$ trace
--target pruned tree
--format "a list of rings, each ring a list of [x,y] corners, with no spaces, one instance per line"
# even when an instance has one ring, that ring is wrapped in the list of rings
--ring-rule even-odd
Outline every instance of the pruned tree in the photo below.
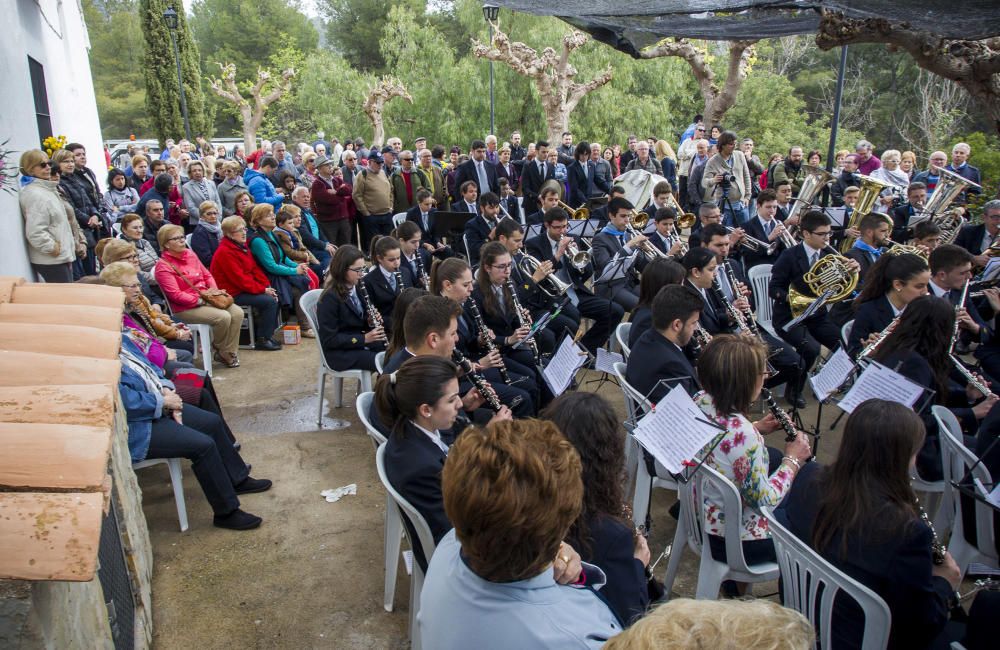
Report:
[[[575,30],[563,37],[561,52],[557,53],[553,48],[547,47],[539,54],[536,50],[521,42],[512,42],[507,34],[501,31],[498,24],[493,23],[493,41],[488,46],[473,38],[473,52],[475,56],[506,64],[517,73],[533,80],[540,97],[546,122],[549,142],[558,142],[562,132],[569,130],[569,118],[574,109],[587,94],[609,83],[612,78],[612,69],[610,65],[602,73],[585,83],[578,83],[574,81],[579,71],[568,61],[571,54],[590,40],[586,34]]]
[[[385,104],[395,97],[400,97],[412,104],[412,98],[403,84],[391,76],[383,76],[377,80],[373,86],[368,89],[367,96],[363,105],[363,110],[371,122],[373,130],[372,147],[381,147],[385,138],[383,119],[383,112]]]
[[[221,69],[221,78],[210,78],[210,88],[219,96],[235,104],[242,118],[245,149],[248,153],[256,149],[256,135],[268,106],[277,100],[291,88],[292,79],[296,74],[293,68],[285,69],[277,79],[273,78],[269,70],[258,68],[256,80],[250,90],[253,105],[244,97],[236,83],[236,65],[231,63],[224,64],[218,63]],[[266,94],[265,87],[269,87]]]
[[[909,110],[893,117],[894,124],[902,139],[921,156],[929,155],[935,148],[945,148],[958,131],[958,126],[965,114],[969,101],[969,94],[956,83],[921,68],[917,81],[917,102],[911,105]]]
[[[640,51],[640,58],[649,59],[672,56],[681,58],[687,62],[699,85],[704,103],[702,114],[706,124],[721,123],[725,114],[735,103],[739,90],[749,73],[755,53],[756,40],[728,41],[728,71],[726,79],[721,88],[716,81],[716,75],[710,64],[710,56],[706,48],[685,38],[665,39],[654,45]]]
[[[883,18],[853,19],[836,12],[824,9],[816,39],[817,46],[825,50],[848,44],[861,43],[885,43],[891,50],[904,49],[920,67],[955,82],[985,106],[997,132],[1000,133],[1000,37],[977,40],[949,39],[929,32],[912,28],[908,23],[893,23]]]

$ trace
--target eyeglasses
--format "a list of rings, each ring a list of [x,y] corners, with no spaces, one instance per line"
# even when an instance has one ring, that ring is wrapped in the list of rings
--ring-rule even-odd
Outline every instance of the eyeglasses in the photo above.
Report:
[[[830,237],[832,235],[832,231],[814,231],[810,234],[812,234],[819,237],[826,238]]]
[[[128,261],[138,261],[139,259],[138,255],[137,254],[133,254],[126,257],[127,262]]]
[[[49,161],[44,161],[39,163],[35,166],[44,167],[51,167],[51,162]]]
[[[366,267],[363,266],[359,267],[348,267],[348,269],[347,270],[355,273],[359,273],[359,274],[363,272],[365,268]]]
[[[505,264],[498,264],[490,265],[494,268],[502,271],[505,270],[512,268],[512,263],[509,263]]]
[[[183,241],[187,238],[183,235],[173,237],[167,239],[168,242],[181,241]]]

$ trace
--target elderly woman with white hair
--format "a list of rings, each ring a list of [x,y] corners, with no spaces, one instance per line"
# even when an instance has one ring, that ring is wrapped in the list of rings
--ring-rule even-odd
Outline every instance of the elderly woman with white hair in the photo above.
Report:
[[[892,208],[896,198],[906,197],[906,189],[909,183],[908,175],[900,166],[902,156],[900,151],[893,149],[884,150],[881,158],[882,166],[871,173],[870,177],[889,186],[882,191],[879,204],[874,207],[875,211],[885,213]]]
[[[214,172],[214,168],[207,171],[204,162],[197,160],[193,160],[188,163],[187,174],[188,179],[180,188],[184,206],[189,212],[188,223],[192,229],[198,225],[200,219],[201,207],[205,202],[213,202],[217,208],[221,210],[222,202],[215,184],[211,176]]]

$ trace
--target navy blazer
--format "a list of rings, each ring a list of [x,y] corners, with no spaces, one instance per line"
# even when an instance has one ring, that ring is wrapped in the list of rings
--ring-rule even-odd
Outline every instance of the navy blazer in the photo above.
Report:
[[[466,222],[464,232],[464,238],[467,244],[468,248],[467,252],[469,260],[470,266],[478,266],[480,258],[480,248],[490,240],[490,232],[494,229],[496,224],[488,222],[485,217],[480,215],[472,218]]]
[[[428,290],[430,288],[424,286],[419,273],[419,265],[415,262],[418,256],[425,272],[429,278],[432,260],[431,254],[425,249],[421,248],[417,248],[415,252],[415,258],[413,264],[403,254],[401,258],[400,270],[403,275],[404,281],[404,285],[408,287],[415,287]]]
[[[860,352],[870,334],[881,332],[894,318],[893,308],[885,295],[860,304],[855,314],[854,321],[848,339],[847,351],[853,358]]]
[[[669,157],[664,157],[660,162],[663,175],[671,185],[675,196],[678,192],[678,183],[676,169],[677,169],[675,161]]]
[[[630,320],[631,325],[629,331],[628,345],[630,349],[635,346],[636,342],[641,335],[652,328],[652,316],[651,307],[647,305],[639,305],[632,313]]]
[[[497,162],[495,165],[496,172],[498,180],[498,188],[499,186],[499,178],[505,178],[508,180],[509,186],[513,191],[517,191],[520,184],[520,179],[518,171],[513,162],[508,163],[507,169],[501,163]]]
[[[393,488],[413,506],[426,520],[436,544],[452,527],[444,508],[441,475],[447,455],[423,432],[410,422],[406,422],[401,431],[390,433],[385,444],[384,460],[386,476]],[[413,550],[420,567],[426,572],[427,562],[418,542]],[[410,533],[410,540],[418,540],[408,518],[404,516],[404,522]]]
[[[968,225],[962,226],[955,240],[955,244],[965,249],[970,253],[974,255],[979,255],[983,253],[984,248],[983,243],[986,233],[986,228],[985,224],[978,224],[976,225]]]
[[[428,213],[428,223],[429,227],[426,227],[422,220],[422,214],[419,206],[415,206],[406,212],[406,221],[410,221],[415,223],[420,227],[422,236],[421,243],[429,243],[436,246],[440,243],[434,233],[437,208],[432,208]]]
[[[768,291],[770,296],[774,300],[773,309],[773,321],[776,329],[780,328],[792,320],[791,309],[787,299],[789,287],[793,287],[800,293],[811,296],[813,295],[803,279],[804,274],[809,270],[811,266],[803,244],[801,243],[794,247],[783,251],[772,268],[772,273]],[[826,316],[825,307],[810,318],[817,318]],[[821,258],[832,253],[828,250],[820,252]]]
[[[640,336],[631,350],[626,369],[626,379],[631,386],[653,403],[658,402],[669,390],[662,385],[656,386],[661,379],[676,384],[678,380],[689,395],[693,395],[699,390],[695,371],[681,349],[653,328],[649,329]]]
[[[912,205],[908,203],[904,203],[892,209],[890,215],[893,220],[893,226],[891,232],[891,238],[898,243],[905,244],[911,236],[909,232],[909,220],[916,212]]]
[[[545,163],[545,176],[543,178],[538,168],[538,160],[524,161],[520,182],[522,192],[524,199],[524,209],[526,213],[532,213],[538,209],[538,193],[544,181],[555,178],[554,174],[555,170],[553,165]]]
[[[573,208],[585,206],[590,197],[610,192],[610,187],[605,188],[606,183],[604,179],[599,178],[595,161],[588,160],[585,164],[587,165],[587,175],[584,174],[583,166],[578,160],[569,165],[567,170],[569,187],[569,194],[566,202]],[[600,188],[599,192],[596,188]]]
[[[470,159],[456,168],[456,173],[454,186],[456,194],[460,194],[460,189],[463,183],[470,180],[476,184],[480,196],[488,191],[497,194],[499,193],[499,187],[496,166],[487,160],[483,161],[484,168],[489,186],[486,188],[480,187],[479,177],[474,160]]]
[[[599,515],[587,521],[588,538],[582,540],[570,537],[569,543],[580,553],[583,560],[602,569],[607,577],[607,583],[599,592],[615,612],[620,620],[627,625],[645,614],[650,601],[644,565],[633,554],[634,542],[633,531],[622,522],[606,515]]]
[[[862,286],[868,270],[877,260],[871,253],[856,247],[852,247],[843,255],[849,259],[852,259],[858,262],[860,267],[859,274],[859,278],[858,287]]]
[[[540,261],[552,261],[554,271],[558,272],[561,279],[571,281],[577,294],[590,296],[595,295],[583,285],[594,273],[594,264],[592,260],[582,271],[565,262],[567,255],[564,254],[562,260],[556,261],[544,227],[542,233],[524,242],[528,253]],[[580,250],[586,249],[580,243],[579,238],[573,235],[566,235],[574,238]]]
[[[390,334],[392,315],[396,298],[403,289],[413,285],[407,283],[407,275],[401,269],[402,281],[402,286],[397,286],[395,292],[383,274],[380,265],[376,264],[363,278],[370,300],[382,316],[386,335]]]
[[[191,248],[205,267],[209,268],[215,252],[219,245],[220,241],[218,237],[200,224],[195,229],[191,237]]]
[[[317,319],[319,342],[328,361],[340,350],[360,350],[366,348],[364,340],[365,333],[371,329],[368,323],[366,314],[356,312],[348,300],[341,298],[336,291],[331,289],[322,294],[317,305]]]
[[[932,575],[931,530],[915,519],[910,526],[870,539],[853,536],[846,540],[846,553],[841,554],[841,539],[838,535],[826,549],[815,549],[840,570],[877,593],[888,604],[892,621],[888,648],[897,650],[927,647],[948,622],[948,601],[953,590],[944,578]],[[818,463],[807,463],[799,473],[790,490],[775,512],[775,518],[800,539],[811,546],[812,532],[822,495],[818,478],[823,469]],[[859,647],[865,623],[862,611],[850,598],[838,596],[835,600],[832,623],[834,649]],[[865,531],[877,530],[877,522],[872,521],[863,526]]]
[[[769,254],[765,250],[757,251],[752,251],[742,247],[742,256],[747,268],[751,268],[763,264],[775,264],[781,253],[785,250],[785,245],[779,240],[774,252]],[[758,218],[754,216],[747,221],[743,226],[745,233],[749,236],[762,241],[767,241],[768,237],[764,232],[764,229]],[[780,223],[775,216],[774,220],[776,224]]]
[[[484,322],[488,328],[492,330],[498,339],[502,341],[503,339],[512,335],[519,327],[519,320],[517,315],[511,304],[507,301],[505,312],[501,314],[492,312],[486,308],[483,293],[480,289],[477,282],[473,288],[472,299],[476,301]],[[471,314],[467,322],[472,323]]]
[[[616,254],[620,254],[619,261],[627,256],[627,252],[617,236],[602,231],[597,233],[591,241],[591,250],[595,273],[599,275],[604,272],[608,265],[614,259]],[[638,282],[638,273],[647,265],[647,257],[635,247],[631,254],[637,256],[626,276],[628,286],[636,286]],[[626,242],[631,240],[632,236],[626,233],[625,238]]]
[[[707,290],[703,294],[687,280],[684,282],[702,296],[703,305],[699,319],[700,324],[709,334],[714,335],[722,333],[732,333],[735,325],[731,322],[729,314],[722,301],[722,297],[716,294],[712,288]]]

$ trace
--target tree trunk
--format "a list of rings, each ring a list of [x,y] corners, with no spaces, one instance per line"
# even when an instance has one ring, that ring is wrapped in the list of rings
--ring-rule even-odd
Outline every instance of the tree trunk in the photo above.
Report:
[[[384,142],[385,136],[383,117],[383,112],[385,104],[395,97],[401,97],[412,104],[412,99],[405,87],[398,81],[391,77],[382,77],[369,89],[367,97],[363,105],[363,109],[372,125],[373,131],[372,144],[373,148],[381,147]]]
[[[273,87],[267,94],[263,94],[264,87],[272,80],[270,71],[258,67],[257,79],[250,92],[255,104],[252,108],[248,100],[244,98],[235,81],[236,73],[235,65],[231,63],[225,64],[219,63],[222,72],[221,79],[210,78],[210,88],[219,96],[236,105],[242,117],[245,152],[248,154],[256,150],[256,134],[263,120],[267,107],[291,89],[291,80],[295,75],[295,70],[290,68],[283,71],[280,78],[273,81]]]

